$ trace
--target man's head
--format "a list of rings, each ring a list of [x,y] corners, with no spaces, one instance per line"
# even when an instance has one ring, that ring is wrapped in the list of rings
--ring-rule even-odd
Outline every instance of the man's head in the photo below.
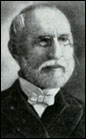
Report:
[[[75,64],[74,62],[73,53],[74,50],[73,45],[73,40],[70,26],[69,22],[64,14],[54,6],[49,5],[45,4],[39,4],[41,5],[34,6],[34,5],[25,9],[13,20],[10,31],[10,35],[9,48],[13,56],[16,60],[19,63],[22,75],[26,80],[30,81],[36,85],[42,88],[55,88],[64,86],[64,85],[69,79],[73,72]]]

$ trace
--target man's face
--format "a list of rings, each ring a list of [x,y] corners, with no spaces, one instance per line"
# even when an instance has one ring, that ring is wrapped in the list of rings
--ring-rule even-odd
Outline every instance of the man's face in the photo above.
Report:
[[[25,17],[28,35],[26,39],[26,45],[24,46],[26,51],[25,51],[23,57],[22,55],[20,66],[21,64],[21,69],[23,73],[25,78],[29,81],[42,88],[56,88],[64,86],[64,85],[69,79],[73,72],[75,64],[74,61],[73,54],[72,37],[71,33],[70,26],[66,18],[60,11],[52,9],[47,8],[45,9],[37,9],[30,15],[27,14],[26,17]]]

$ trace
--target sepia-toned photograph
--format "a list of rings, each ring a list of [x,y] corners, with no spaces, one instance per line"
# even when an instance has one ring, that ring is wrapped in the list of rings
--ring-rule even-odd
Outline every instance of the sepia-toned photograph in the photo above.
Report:
[[[1,1],[1,138],[85,138],[85,1]]]

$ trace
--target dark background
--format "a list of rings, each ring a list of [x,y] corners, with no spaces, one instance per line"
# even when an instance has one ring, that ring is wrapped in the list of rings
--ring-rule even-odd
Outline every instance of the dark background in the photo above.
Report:
[[[70,22],[72,27],[72,31],[74,39],[74,42],[75,52],[80,64],[77,64],[76,62],[76,66],[75,71],[72,77],[65,87],[69,92],[70,93],[83,101],[85,101],[84,96],[85,98],[85,1],[48,1],[46,1],[50,3],[51,2],[57,4],[58,8],[62,10],[68,18]],[[9,27],[13,18],[21,11],[21,9],[29,5],[34,3],[38,3],[38,1],[1,1],[1,90],[4,90],[12,85],[12,84],[17,77],[17,72],[19,69],[18,65],[15,62],[11,56],[8,50],[7,45],[9,38]],[[42,2],[44,1],[39,1]]]

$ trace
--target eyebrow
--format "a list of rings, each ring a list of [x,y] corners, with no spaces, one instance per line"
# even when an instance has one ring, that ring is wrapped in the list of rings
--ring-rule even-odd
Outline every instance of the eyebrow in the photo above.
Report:
[[[49,39],[54,37],[54,35],[46,34],[41,35],[37,36],[37,38],[44,38]],[[60,34],[56,36],[58,37],[71,37],[71,34],[67,33],[68,34],[64,33],[66,34]]]
[[[69,33],[65,34],[67,33],[63,34],[60,34],[59,37],[70,37],[72,35]]]
[[[49,39],[53,36],[46,35],[42,35],[37,38],[42,38]]]

